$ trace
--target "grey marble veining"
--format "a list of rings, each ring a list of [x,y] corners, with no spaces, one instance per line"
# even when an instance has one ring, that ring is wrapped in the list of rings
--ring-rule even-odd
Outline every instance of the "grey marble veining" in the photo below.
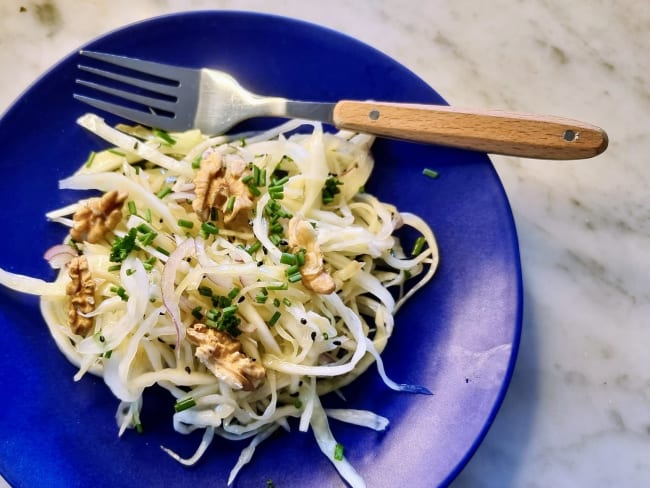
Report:
[[[589,121],[606,128],[611,139],[608,151],[596,159],[576,162],[550,162],[501,157],[492,158],[510,198],[520,238],[525,290],[524,328],[518,362],[505,403],[481,447],[454,484],[459,487],[499,487],[648,486],[650,482],[650,277],[650,57],[650,5],[644,0],[612,2],[546,0],[473,2],[438,0],[406,2],[395,0],[371,1],[229,1],[121,0],[82,2],[73,0],[0,1],[0,112],[48,67],[90,39],[122,25],[155,15],[186,9],[219,8],[265,11],[305,19],[340,30],[382,50],[421,76],[454,105],[552,113]]]

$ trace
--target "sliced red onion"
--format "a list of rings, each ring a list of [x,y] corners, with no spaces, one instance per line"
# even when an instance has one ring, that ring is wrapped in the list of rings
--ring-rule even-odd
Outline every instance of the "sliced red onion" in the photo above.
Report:
[[[49,248],[44,254],[44,259],[48,261],[49,265],[54,269],[59,269],[66,265],[74,257],[78,256],[78,252],[70,246],[65,244],[60,244]]]
[[[186,257],[196,254],[196,246],[193,238],[188,238],[180,244],[176,248],[169,256],[163,268],[161,279],[161,292],[163,304],[169,315],[175,327],[177,336],[176,347],[176,353],[180,355],[180,345],[185,332],[182,324],[179,305],[175,295],[175,280],[177,271],[180,265]]]

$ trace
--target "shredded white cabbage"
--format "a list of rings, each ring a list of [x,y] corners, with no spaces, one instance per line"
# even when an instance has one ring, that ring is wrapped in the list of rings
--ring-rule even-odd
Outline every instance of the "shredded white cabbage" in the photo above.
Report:
[[[423,220],[382,202],[362,190],[372,170],[371,137],[347,132],[325,133],[320,124],[293,121],[251,137],[207,137],[195,131],[166,135],[140,127],[108,127],[101,118],[87,113],[78,123],[116,146],[95,155],[73,175],[59,182],[64,189],[118,190],[129,194],[121,222],[98,243],[76,242],[69,257],[56,248],[60,274],[53,284],[0,270],[0,285],[41,296],[41,310],[51,333],[65,357],[78,366],[77,381],[87,372],[101,376],[120,402],[116,417],[120,435],[128,428],[141,428],[140,412],[144,391],[155,384],[166,389],[178,400],[172,423],[178,432],[187,433],[203,428],[204,436],[194,455],[185,460],[167,447],[162,448],[182,464],[193,464],[203,455],[215,435],[228,439],[252,439],[230,474],[229,485],[252,457],[256,446],[292,418],[298,419],[300,432],[312,429],[319,446],[350,486],[365,486],[362,478],[338,451],[327,417],[383,432],[389,420],[370,412],[351,409],[323,409],[319,396],[350,383],[374,362],[388,388],[426,394],[425,387],[397,384],[387,377],[380,356],[394,327],[393,315],[403,302],[432,277],[439,261],[434,234]],[[240,343],[243,353],[264,367],[264,378],[256,388],[242,389],[215,375],[196,355],[196,345],[188,341],[186,330],[198,321],[212,327],[227,327],[216,319],[227,308],[235,311],[226,330]],[[233,198],[212,212],[207,225],[191,207],[196,195],[194,177],[208,157],[215,152],[226,165],[244,162],[247,168],[238,178],[247,184],[253,206],[231,222],[225,220]],[[324,294],[313,291],[285,258],[302,252],[289,248],[289,219],[298,218],[311,224],[326,273],[335,281],[335,292]],[[65,289],[71,278],[61,259],[69,259],[78,253],[86,257],[95,285],[95,309],[82,315],[93,321],[93,329],[84,337],[74,334],[68,324],[69,297]],[[395,231],[404,224],[417,230],[426,243],[415,256],[406,256]],[[75,225],[71,215],[85,204],[85,200],[47,213],[47,217],[64,225]],[[121,261],[111,257],[120,241],[135,235],[138,243]],[[311,127],[310,133],[292,133],[304,126]]]

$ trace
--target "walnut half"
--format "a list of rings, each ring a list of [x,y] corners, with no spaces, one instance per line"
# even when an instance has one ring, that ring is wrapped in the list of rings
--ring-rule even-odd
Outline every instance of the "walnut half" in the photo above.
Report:
[[[70,233],[71,237],[76,241],[86,241],[90,243],[97,243],[103,238],[105,234],[115,228],[122,218],[122,207],[128,195],[125,193],[114,190],[106,193],[102,197],[90,198],[74,213],[73,218],[74,223]]]
[[[218,152],[211,152],[203,157],[200,168],[194,179],[195,191],[196,196],[192,203],[192,207],[202,221],[209,221],[211,208],[218,208],[223,212],[224,222],[228,223],[234,221],[240,212],[251,209],[253,205],[248,187],[241,180],[246,170],[246,162],[239,157],[232,157],[226,162]],[[234,199],[230,208],[229,202],[232,197]]]
[[[87,260],[85,256],[79,256],[72,259],[68,266],[68,273],[71,279],[66,288],[66,294],[71,297],[69,302],[68,311],[68,318],[69,324],[73,333],[78,335],[85,336],[89,333],[93,325],[93,319],[82,315],[91,312],[95,309],[95,283],[90,272]]]
[[[241,351],[241,343],[228,334],[208,327],[204,324],[196,323],[187,329],[188,340],[197,347],[195,353],[196,357],[218,378],[234,389],[242,389],[246,391],[252,391],[260,385],[265,375],[265,369]]]
[[[303,220],[297,216],[293,216],[289,222],[288,229],[289,244],[294,253],[305,248],[305,263],[301,266],[300,270],[302,277],[302,282],[305,287],[319,294],[330,294],[335,291],[336,287],[335,280],[326,272],[322,254],[318,245],[316,232],[309,222]]]

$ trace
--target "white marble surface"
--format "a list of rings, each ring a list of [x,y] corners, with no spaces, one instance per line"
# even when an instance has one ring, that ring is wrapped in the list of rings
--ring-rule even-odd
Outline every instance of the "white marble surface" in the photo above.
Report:
[[[48,66],[94,37],[129,22],[182,9],[213,8],[265,11],[301,18],[340,30],[382,50],[419,74],[453,104],[554,113],[589,121],[606,128],[611,138],[608,152],[593,160],[564,163],[497,157],[493,158],[513,207],[520,237],[525,285],[525,316],[520,354],[511,387],[495,423],[477,453],[453,485],[459,487],[499,487],[650,486],[650,200],[648,196],[650,145],[650,4],[645,0],[608,1],[576,0],[497,0],[485,2],[443,0],[285,1],[75,0],[0,0],[0,113]]]

